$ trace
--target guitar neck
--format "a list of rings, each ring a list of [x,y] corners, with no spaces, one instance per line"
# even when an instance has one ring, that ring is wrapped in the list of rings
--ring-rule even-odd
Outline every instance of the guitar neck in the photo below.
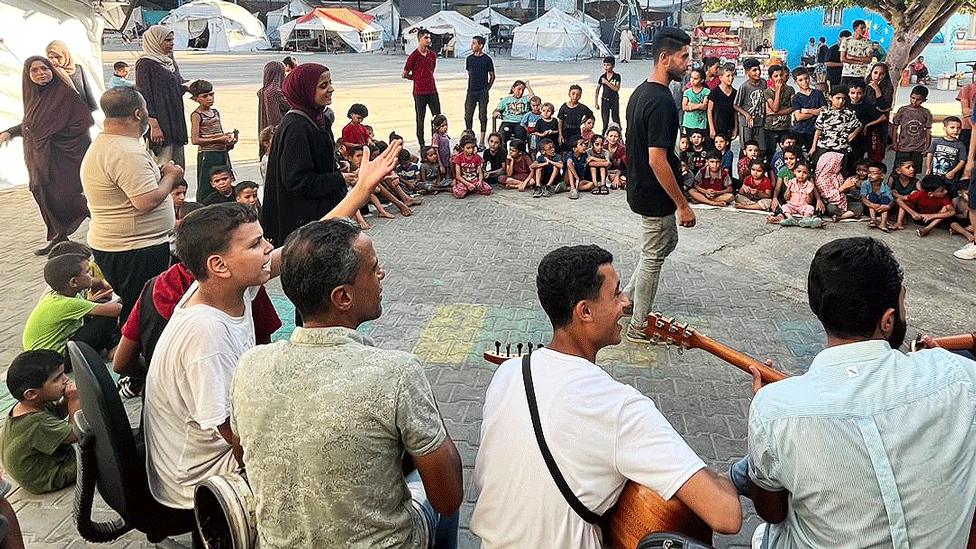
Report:
[[[968,334],[961,334],[934,338],[937,345],[947,350],[953,351],[972,350],[976,349],[976,333],[970,333]]]
[[[759,372],[762,380],[764,384],[779,381],[788,377],[785,373],[779,371],[739,351],[701,334],[697,334],[698,340],[695,346],[715,356],[748,373],[750,367],[755,367]]]

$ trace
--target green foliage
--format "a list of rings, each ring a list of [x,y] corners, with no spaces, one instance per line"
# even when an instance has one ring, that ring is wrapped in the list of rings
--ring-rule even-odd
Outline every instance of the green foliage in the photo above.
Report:
[[[858,6],[872,8],[879,3],[871,0],[852,1],[848,0],[706,0],[704,5],[707,12],[726,12],[756,17],[761,16],[768,16],[780,11],[798,11],[826,7],[845,7]]]

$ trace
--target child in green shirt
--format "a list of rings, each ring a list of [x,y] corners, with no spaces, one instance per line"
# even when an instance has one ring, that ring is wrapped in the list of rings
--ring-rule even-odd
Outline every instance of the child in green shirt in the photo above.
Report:
[[[76,454],[70,445],[78,440],[71,428],[75,413],[80,409],[80,401],[74,384],[65,374],[64,360],[59,353],[50,350],[25,351],[15,358],[7,372],[6,384],[10,392],[18,401],[8,414],[0,435],[0,455],[7,473],[25,489],[35,495],[59,490],[73,484],[76,478]]]
[[[110,359],[120,337],[117,319],[121,312],[122,305],[117,301],[97,304],[94,300],[105,299],[106,295],[96,294],[92,301],[79,297],[79,293],[91,288],[93,279],[88,258],[78,254],[66,254],[48,260],[44,268],[44,279],[52,290],[44,294],[29,316],[24,329],[22,340],[24,350],[50,349],[64,355],[67,340],[84,341],[98,351],[107,351]]]

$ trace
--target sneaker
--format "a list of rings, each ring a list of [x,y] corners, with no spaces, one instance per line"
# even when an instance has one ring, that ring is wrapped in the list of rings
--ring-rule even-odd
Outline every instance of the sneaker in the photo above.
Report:
[[[579,194],[577,190],[577,189],[574,188],[569,190],[569,198],[572,199],[577,199],[579,198]]]
[[[533,193],[532,198],[539,198],[543,196],[543,189],[540,187],[536,187],[536,188]]]
[[[542,191],[542,196],[546,198],[552,197],[553,193],[550,187],[549,186],[545,186]]]
[[[125,376],[120,378],[118,385],[119,396],[124,399],[132,399],[140,396],[144,387],[144,380],[135,380],[129,376]]]
[[[628,322],[625,336],[628,341],[638,344],[651,344],[652,340],[647,336],[642,328],[639,328]]]
[[[966,260],[971,260],[976,259],[976,243],[971,242],[967,244],[967,245],[953,253],[953,256],[959,259]]]

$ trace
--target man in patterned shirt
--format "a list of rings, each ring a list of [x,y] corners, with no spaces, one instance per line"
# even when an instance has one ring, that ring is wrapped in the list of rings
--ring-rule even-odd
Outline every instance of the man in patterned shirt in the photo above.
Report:
[[[370,238],[354,223],[340,219],[308,224],[291,235],[282,252],[282,288],[301,314],[305,326],[297,328],[289,340],[255,348],[242,357],[235,376],[232,396],[233,428],[240,438],[250,482],[256,496],[259,539],[262,548],[336,547],[454,548],[457,540],[457,511],[462,498],[461,459],[444,425],[420,360],[408,353],[378,349],[369,338],[356,330],[363,322],[380,318],[383,271]]]
[[[843,64],[841,84],[848,86],[854,81],[863,82],[868,75],[874,49],[873,44],[868,37],[868,29],[864,20],[855,20],[852,26],[854,35],[840,42],[840,59]]]

